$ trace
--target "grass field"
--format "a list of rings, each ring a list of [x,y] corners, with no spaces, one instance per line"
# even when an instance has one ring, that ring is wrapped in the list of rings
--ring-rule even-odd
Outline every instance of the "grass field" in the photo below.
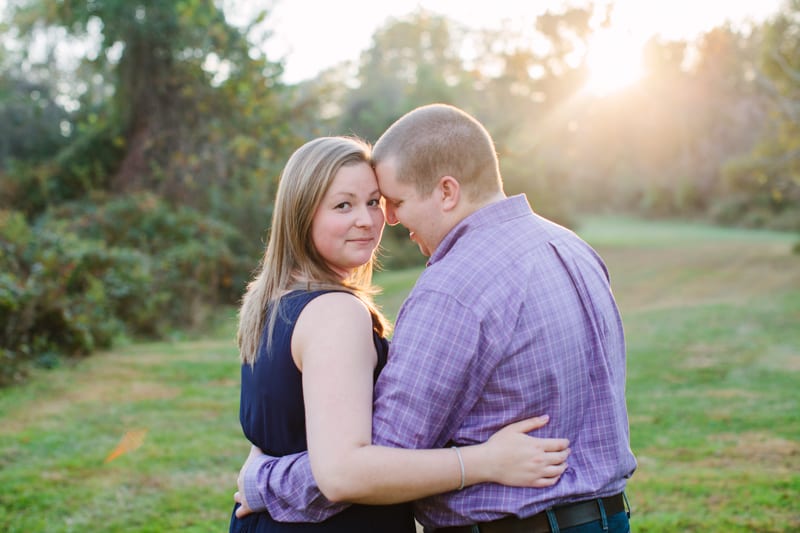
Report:
[[[629,348],[628,395],[633,447],[640,465],[629,486],[634,532],[711,531],[772,532],[800,530],[800,300],[800,256],[789,253],[796,235],[729,230],[686,224],[647,223],[631,220],[603,218],[586,221],[580,231],[606,259],[625,323]],[[234,344],[235,316],[229,311],[205,335],[171,342],[132,344],[48,371],[36,372],[26,385],[0,391],[0,532],[226,532],[236,473],[248,450],[238,427],[238,364]],[[392,317],[419,271],[381,273],[376,280],[386,288],[381,300]]]

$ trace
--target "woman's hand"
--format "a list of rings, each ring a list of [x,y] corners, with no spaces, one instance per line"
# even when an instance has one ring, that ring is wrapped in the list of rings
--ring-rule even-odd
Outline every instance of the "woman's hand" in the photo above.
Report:
[[[485,447],[481,464],[487,468],[486,473],[490,481],[510,486],[531,487],[541,488],[554,485],[567,468],[567,459],[570,453],[568,439],[542,438],[531,437],[526,433],[543,426],[549,421],[549,416],[543,415],[510,424],[497,432],[479,447]]]

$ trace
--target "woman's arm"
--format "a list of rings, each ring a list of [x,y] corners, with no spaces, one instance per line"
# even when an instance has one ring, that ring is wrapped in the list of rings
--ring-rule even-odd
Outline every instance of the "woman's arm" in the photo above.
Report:
[[[313,474],[321,491],[329,500],[376,504],[401,502],[458,489],[463,481],[458,455],[454,449],[411,450],[371,445],[373,378],[376,356],[371,333],[371,321],[367,310],[356,298],[345,293],[331,293],[316,298],[304,310],[298,320],[292,340],[293,356],[303,375],[309,457]],[[464,466],[464,486],[490,481],[508,485],[542,487],[554,484],[567,466],[568,442],[564,439],[540,439],[529,437],[524,433],[546,423],[546,419],[537,418],[519,422],[501,431],[484,444],[459,448]]]

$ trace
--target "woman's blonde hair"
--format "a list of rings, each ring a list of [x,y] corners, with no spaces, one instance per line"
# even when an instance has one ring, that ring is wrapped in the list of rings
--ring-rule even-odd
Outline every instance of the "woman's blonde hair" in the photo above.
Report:
[[[343,280],[329,267],[316,248],[311,237],[312,220],[320,203],[340,168],[344,166],[371,162],[371,149],[367,143],[355,137],[319,137],[301,146],[290,157],[281,174],[275,201],[268,243],[258,272],[247,287],[239,313],[239,325],[237,337],[242,362],[252,364],[256,361],[263,331],[270,346],[277,313],[273,312],[265,329],[266,312],[269,302],[277,309],[277,303],[283,295],[294,288],[347,290],[361,299],[369,307],[373,320],[373,328],[380,334],[387,335],[389,324],[372,301],[372,297],[377,291],[371,283],[376,254],[365,264],[357,268],[347,280]]]

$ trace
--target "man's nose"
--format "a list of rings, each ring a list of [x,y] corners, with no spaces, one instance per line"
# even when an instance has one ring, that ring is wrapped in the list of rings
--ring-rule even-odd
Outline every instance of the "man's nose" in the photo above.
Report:
[[[385,215],[386,223],[393,226],[397,224],[398,220],[396,216],[394,208],[387,203],[385,207]]]

